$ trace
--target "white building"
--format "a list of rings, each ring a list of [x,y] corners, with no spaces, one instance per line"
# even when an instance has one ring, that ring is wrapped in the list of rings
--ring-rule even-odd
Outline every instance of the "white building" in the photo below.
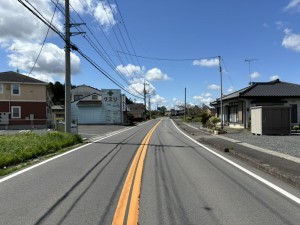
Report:
[[[121,101],[121,91],[118,89],[105,89],[99,90],[89,86],[81,85],[71,90],[71,116],[72,122],[79,124],[122,124]]]

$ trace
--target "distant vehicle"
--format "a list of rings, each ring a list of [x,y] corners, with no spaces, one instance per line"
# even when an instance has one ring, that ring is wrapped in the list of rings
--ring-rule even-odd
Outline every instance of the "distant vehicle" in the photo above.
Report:
[[[73,123],[71,123],[71,128],[76,128],[77,126],[77,124]],[[58,124],[66,125],[65,124],[65,122],[63,121],[59,121]]]

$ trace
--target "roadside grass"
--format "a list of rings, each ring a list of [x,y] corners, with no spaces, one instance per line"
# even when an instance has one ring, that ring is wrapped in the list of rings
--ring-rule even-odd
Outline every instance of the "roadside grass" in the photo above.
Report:
[[[83,141],[80,135],[66,133],[54,131],[55,132],[47,132],[43,134],[37,134],[33,132],[27,132],[19,134],[9,135],[0,135],[0,177],[18,169],[25,167],[34,163],[34,161],[43,156],[44,157],[63,151],[68,147],[73,146],[77,144],[84,142]]]

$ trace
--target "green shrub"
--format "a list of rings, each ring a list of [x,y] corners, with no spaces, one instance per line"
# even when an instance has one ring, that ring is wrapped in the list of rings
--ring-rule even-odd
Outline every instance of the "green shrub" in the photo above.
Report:
[[[197,117],[193,119],[193,122],[201,122],[201,118],[199,117]]]
[[[185,122],[192,122],[192,117],[186,117]]]
[[[211,116],[210,114],[205,111],[202,111],[200,115],[200,121],[204,127],[207,127],[209,125],[208,122],[208,121]]]
[[[49,132],[42,134],[37,134],[32,132],[28,132],[20,134],[10,135],[0,135],[0,168],[1,168],[20,163],[51,153],[55,153],[63,148],[74,145],[78,143],[82,143],[82,139],[80,135],[74,134],[65,133],[54,131],[56,132]]]
[[[213,116],[209,119],[209,123],[213,126],[211,127],[216,128],[217,123],[219,123],[221,121],[220,118],[216,117],[217,116]]]
[[[298,125],[294,125],[292,129],[297,131],[300,130],[300,126]]]

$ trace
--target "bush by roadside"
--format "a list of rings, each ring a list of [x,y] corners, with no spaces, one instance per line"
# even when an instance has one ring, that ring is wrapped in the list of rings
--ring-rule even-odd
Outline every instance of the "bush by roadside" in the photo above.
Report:
[[[33,132],[27,132],[19,134],[11,135],[0,135],[0,171],[6,167],[11,166],[31,160],[41,156],[49,154],[54,153],[62,149],[82,142],[82,138],[78,135],[71,134],[67,133],[57,132],[49,132],[42,134],[37,134]]]

